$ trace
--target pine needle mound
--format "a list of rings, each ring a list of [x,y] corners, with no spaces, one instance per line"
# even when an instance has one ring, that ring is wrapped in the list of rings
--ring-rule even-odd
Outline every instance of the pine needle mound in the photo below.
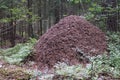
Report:
[[[84,62],[85,60],[80,59],[77,57],[82,57],[78,54],[80,53],[76,50],[78,49],[84,53],[84,55],[89,56],[93,56],[97,55],[102,54],[106,51],[107,47],[106,37],[104,33],[97,27],[93,25],[86,20],[82,18],[79,16],[72,15],[67,17],[66,17],[60,20],[59,23],[58,23],[53,26],[41,37],[40,38],[38,42],[35,47],[36,53],[36,57],[35,55],[36,60],[41,68],[49,67],[49,68],[54,66],[56,62],[64,62],[71,65],[77,64],[81,62],[82,61]]]

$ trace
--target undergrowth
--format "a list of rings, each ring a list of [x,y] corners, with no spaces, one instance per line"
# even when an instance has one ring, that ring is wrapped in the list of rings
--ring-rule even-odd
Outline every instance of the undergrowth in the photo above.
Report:
[[[30,55],[33,49],[33,47],[37,40],[32,38],[30,38],[28,42],[24,43],[17,44],[16,46],[11,48],[5,49],[1,49],[0,52],[0,58],[4,59],[6,61],[11,64],[20,64],[20,62],[24,60],[28,55]]]

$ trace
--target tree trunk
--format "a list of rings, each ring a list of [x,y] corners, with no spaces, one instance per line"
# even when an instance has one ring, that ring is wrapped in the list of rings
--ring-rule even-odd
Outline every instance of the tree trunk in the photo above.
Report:
[[[42,35],[42,18],[41,20],[42,16],[42,0],[38,0],[38,16],[40,17],[39,24],[40,24],[39,27],[38,34],[41,35]]]
[[[11,27],[10,32],[8,35],[10,34],[10,37],[11,47],[14,47],[15,45],[15,40],[16,28],[16,24],[14,20],[11,20],[9,24],[10,26],[8,27]],[[11,1],[11,8],[13,8],[13,1]],[[10,13],[10,17],[13,17],[12,13]]]
[[[31,18],[32,20],[32,14],[31,16],[28,12],[27,16],[28,14],[28,37],[33,37],[33,30],[32,23]],[[32,12],[32,0],[27,0],[28,5],[27,3],[27,5],[29,12]]]
[[[108,16],[107,17],[107,30],[112,31],[118,31],[117,18],[117,11],[113,12],[107,12]],[[116,8],[117,4],[116,0],[108,0],[105,2],[109,5],[106,6],[111,5],[110,7],[113,9]]]
[[[56,24],[60,19],[59,15],[60,17],[59,12],[60,8],[59,4],[59,0],[55,1],[54,2],[55,7],[54,10],[55,21],[54,24]]]

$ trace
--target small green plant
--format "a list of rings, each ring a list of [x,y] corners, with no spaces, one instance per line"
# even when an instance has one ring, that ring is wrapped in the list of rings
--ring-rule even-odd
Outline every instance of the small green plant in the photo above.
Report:
[[[90,73],[91,64],[87,65],[87,66],[85,69],[82,65],[78,65],[74,66],[76,65],[70,66],[65,63],[59,63],[54,66],[55,68],[55,75],[69,76],[71,79],[77,78],[75,79],[84,79],[90,77],[90,75],[91,71]]]
[[[109,32],[107,33],[109,37],[108,42],[109,40],[108,45],[108,49],[110,52],[110,65],[114,67],[116,70],[116,76],[119,76],[120,78],[120,35],[119,37],[120,33],[118,32],[115,33],[115,32],[110,33],[112,32]],[[117,72],[118,72],[118,73],[117,74]]]
[[[35,39],[30,38],[30,40],[26,43],[17,44],[15,47],[6,49],[4,50],[5,49],[0,50],[1,54],[0,55],[4,60],[11,64],[18,64],[22,61],[29,55],[30,55],[33,49],[33,47],[37,40]]]

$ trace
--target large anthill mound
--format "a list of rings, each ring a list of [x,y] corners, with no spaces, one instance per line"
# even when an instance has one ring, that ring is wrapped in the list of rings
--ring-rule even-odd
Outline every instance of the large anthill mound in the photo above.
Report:
[[[36,51],[36,57],[37,61],[41,68],[42,67],[46,67],[44,66],[52,67],[55,63],[60,62],[65,62],[69,64],[75,64],[80,62],[80,61],[77,57],[79,56],[78,52],[75,50],[78,49],[84,52],[85,55],[94,56],[92,55],[97,55],[103,53],[106,49],[106,41],[105,34],[97,27],[93,25],[84,19],[79,16],[72,15],[67,17],[66,17],[60,20],[60,22],[55,25],[48,30],[39,40],[35,47]]]

